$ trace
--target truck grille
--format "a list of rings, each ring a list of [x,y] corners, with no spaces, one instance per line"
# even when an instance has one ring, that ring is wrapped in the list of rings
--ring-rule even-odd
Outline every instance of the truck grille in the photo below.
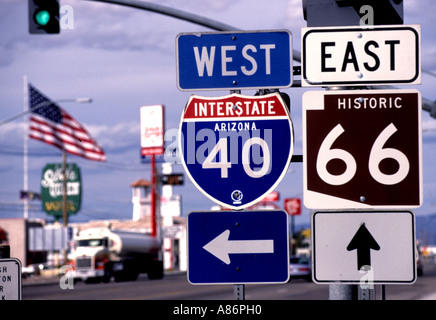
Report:
[[[89,257],[78,257],[76,261],[76,267],[79,268],[91,268],[92,264],[91,263],[91,258]]]

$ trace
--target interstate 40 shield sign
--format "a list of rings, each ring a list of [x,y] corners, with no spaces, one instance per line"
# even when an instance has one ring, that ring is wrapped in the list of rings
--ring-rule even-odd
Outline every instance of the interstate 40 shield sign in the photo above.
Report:
[[[340,91],[332,90],[328,92],[320,91],[306,92],[303,96],[303,126],[304,138],[303,142],[304,170],[304,200],[306,207],[313,209],[327,209],[382,208],[388,209],[399,208],[416,208],[422,205],[421,96],[418,90],[382,90],[370,91],[366,90]]]
[[[259,201],[276,188],[288,169],[292,155],[293,147],[293,128],[288,109],[278,92],[262,96],[248,96],[233,94],[221,97],[202,97],[194,95],[190,98],[182,115],[179,132],[179,145],[182,163],[190,179],[201,192],[218,204],[231,209],[242,209],[254,204]]]

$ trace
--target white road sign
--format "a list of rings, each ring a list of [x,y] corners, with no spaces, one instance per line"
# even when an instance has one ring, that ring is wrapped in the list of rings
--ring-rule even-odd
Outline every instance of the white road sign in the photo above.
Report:
[[[140,109],[140,116],[141,154],[142,156],[151,155],[157,155],[165,153],[163,149],[164,143],[164,105],[152,105],[150,106],[142,106]]]
[[[0,259],[0,300],[21,300],[22,296],[21,291],[22,287],[21,280],[22,271],[21,273],[21,263],[18,259],[14,258],[9,258],[7,259]]]
[[[312,217],[313,272],[313,280],[317,283],[326,283],[337,282],[345,284],[366,284],[370,283],[383,284],[410,284],[416,281],[416,257],[415,218],[413,213],[409,211],[353,212],[315,212]]]
[[[343,85],[370,84],[376,85],[387,84],[421,84],[420,39],[420,25],[390,25],[388,26],[374,26],[370,28],[358,27],[340,27],[302,28],[302,86],[310,86]]]

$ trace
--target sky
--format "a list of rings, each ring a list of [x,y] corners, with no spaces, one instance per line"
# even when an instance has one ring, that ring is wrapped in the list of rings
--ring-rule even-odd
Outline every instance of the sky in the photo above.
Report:
[[[228,91],[183,92],[177,89],[176,70],[175,39],[180,32],[209,32],[208,28],[155,13],[121,6],[82,0],[62,0],[60,5],[70,5],[73,11],[72,29],[62,29],[59,35],[31,35],[28,31],[27,1],[0,0],[0,121],[21,113],[24,107],[23,80],[25,74],[30,83],[52,100],[82,97],[93,98],[92,104],[63,103],[59,105],[84,125],[106,152],[107,161],[103,163],[68,155],[68,161],[80,166],[82,177],[82,209],[69,221],[80,221],[106,219],[131,219],[133,207],[131,202],[132,192],[130,184],[140,178],[151,180],[150,165],[140,162],[140,106],[162,104],[165,109],[165,130],[173,136],[177,132],[183,110],[191,94],[210,96],[228,95]],[[210,18],[242,30],[267,30],[288,29],[292,34],[293,48],[300,51],[301,28],[306,27],[301,0],[218,0],[161,0],[152,2]],[[23,137],[28,117],[22,117],[0,127],[0,217],[23,217],[23,204],[19,198],[19,191],[23,189]],[[421,24],[421,55],[423,72],[421,85],[399,86],[405,89],[418,89],[427,100],[436,101],[436,77],[430,73],[436,74],[436,38],[433,31],[436,26],[436,2],[432,0],[404,0],[404,24]],[[414,210],[417,215],[428,215],[436,212],[436,133],[436,121],[424,110],[422,114],[423,168],[423,206]],[[47,163],[61,163],[61,152],[54,147],[30,138],[29,143],[29,168],[28,172],[29,190],[39,192],[42,169]],[[185,175],[185,186],[174,186],[173,193],[182,195],[182,213],[185,217],[189,212],[209,210],[215,204],[199,191]],[[291,163],[288,171],[276,189],[280,195],[278,206],[283,207],[284,198],[303,197],[303,167],[301,163]],[[291,97],[291,117],[294,128],[294,155],[302,154],[303,135],[302,128],[302,95],[308,88],[289,88],[282,90]],[[30,218],[51,218],[42,211],[39,202],[33,201],[29,213]],[[303,207],[302,214],[294,219],[297,224],[310,222],[310,210]],[[175,173],[184,173],[183,165],[177,164],[172,168]],[[243,90],[241,94],[252,95],[254,90]]]

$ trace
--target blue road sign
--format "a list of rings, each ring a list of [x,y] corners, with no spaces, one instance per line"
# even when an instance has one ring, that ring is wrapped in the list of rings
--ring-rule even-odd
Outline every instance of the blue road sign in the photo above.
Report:
[[[276,188],[287,171],[292,156],[293,146],[293,129],[288,110],[279,93],[275,93],[262,96],[245,96],[234,94],[222,97],[201,97],[193,95],[188,102],[181,119],[179,138],[179,147],[182,163],[188,176],[197,188],[213,201],[222,206],[232,209],[240,209],[247,208],[261,200]]]
[[[233,284],[256,283],[283,283],[288,281],[289,275],[289,243],[288,216],[285,211],[277,210],[265,211],[219,211],[191,212],[188,216],[188,281],[193,284]]]
[[[285,88],[292,86],[292,36],[289,30],[279,30],[275,31],[261,31],[249,32],[243,31],[204,33],[182,33],[177,36],[176,43],[177,65],[177,84],[180,90],[186,91],[193,90],[227,89],[231,90],[271,88]]]

